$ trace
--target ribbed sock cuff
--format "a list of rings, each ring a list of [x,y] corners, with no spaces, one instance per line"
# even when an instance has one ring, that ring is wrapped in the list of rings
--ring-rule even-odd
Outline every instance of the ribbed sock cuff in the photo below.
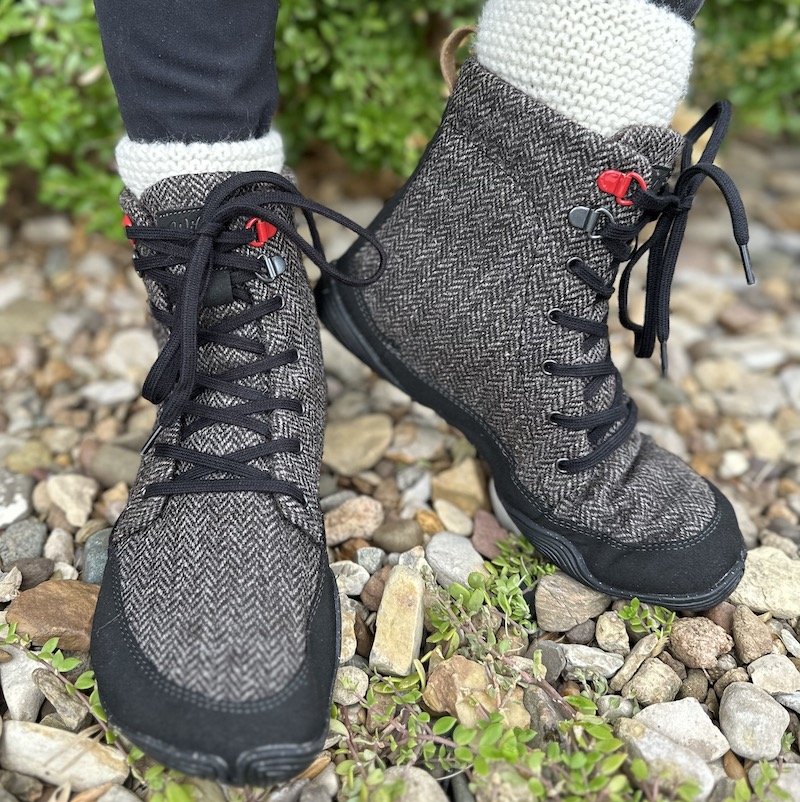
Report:
[[[148,187],[165,178],[179,175],[218,172],[245,172],[255,170],[263,170],[279,173],[284,166],[284,155],[282,139],[278,131],[271,131],[263,137],[241,141],[205,143],[157,142],[136,142],[126,136],[121,139],[116,148],[116,157],[119,173],[125,184],[134,195],[139,196]]]
[[[479,25],[476,41],[476,57],[485,67],[524,92],[544,102],[580,124],[607,137],[630,125],[668,125],[686,90],[691,69],[694,32],[690,23],[667,8],[642,0],[487,0]]]

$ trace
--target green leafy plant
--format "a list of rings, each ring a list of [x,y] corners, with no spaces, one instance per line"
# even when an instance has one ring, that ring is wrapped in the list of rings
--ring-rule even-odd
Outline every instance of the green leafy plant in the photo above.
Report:
[[[675,613],[660,606],[644,604],[638,599],[634,598],[623,606],[617,614],[625,621],[633,632],[642,634],[647,633],[657,634],[660,638],[669,636],[676,617]]]

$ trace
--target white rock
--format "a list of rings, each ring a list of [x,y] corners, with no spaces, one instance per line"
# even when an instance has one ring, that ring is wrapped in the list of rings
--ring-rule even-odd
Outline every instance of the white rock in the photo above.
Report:
[[[86,523],[91,513],[94,500],[99,490],[99,484],[92,478],[76,474],[58,474],[50,477],[47,481],[47,492],[51,502],[64,512],[67,520],[72,526],[79,527]]]
[[[552,632],[565,632],[603,613],[611,603],[610,597],[583,585],[562,572],[558,572],[541,578],[537,583],[534,597],[537,622],[542,629]]]
[[[765,691],[749,683],[741,682],[734,682],[725,689],[720,702],[719,720],[722,732],[728,740],[732,751],[742,758],[753,760],[771,760],[777,757],[781,749],[781,740],[790,723],[789,713]]]
[[[44,696],[33,680],[33,672],[43,666],[34,659],[28,656],[25,651],[15,647],[7,647],[6,651],[13,656],[10,661],[0,663],[0,682],[11,719],[23,721],[35,721],[44,700]]]
[[[56,528],[49,535],[44,545],[43,556],[56,562],[72,563],[74,559],[74,544],[72,535],[63,529]]]
[[[391,766],[384,774],[386,783],[394,783],[400,780],[402,789],[398,796],[392,796],[393,802],[448,802],[448,797],[434,777],[423,769],[412,766]]]
[[[102,362],[109,372],[135,383],[141,383],[158,355],[157,345],[151,331],[147,329],[126,329],[114,334],[103,357]]]
[[[445,588],[454,583],[467,586],[469,575],[474,572],[485,572],[484,562],[482,557],[474,548],[469,540],[461,536],[449,533],[440,533],[432,537],[425,550],[425,556],[438,582]]]
[[[756,686],[771,694],[782,693],[792,693],[800,690],[800,672],[788,657],[778,654],[769,654],[755,660],[747,667],[752,683]]]
[[[445,499],[439,499],[433,503],[434,509],[440,519],[444,525],[446,531],[457,535],[468,536],[472,534],[473,528],[473,519],[455,505]]]
[[[492,479],[489,484],[489,492],[492,509],[495,517],[503,528],[520,536],[521,532],[501,502],[497,493],[494,480]]]
[[[349,596],[358,596],[362,591],[370,576],[369,572],[364,568],[356,563],[349,560],[342,560],[330,564],[330,567],[336,578],[336,582],[339,592]]]
[[[5,527],[25,518],[31,510],[31,505],[30,501],[33,488],[33,481],[30,477],[12,473],[0,467],[0,527]]]
[[[83,386],[80,393],[83,397],[100,405],[109,406],[114,406],[132,401],[137,397],[138,391],[133,382],[125,379],[116,379],[112,380],[99,380],[91,382]]]
[[[5,769],[36,777],[44,782],[57,786],[69,785],[73,791],[83,791],[109,783],[121,785],[127,778],[129,771],[126,759],[118,750],[87,738],[59,729],[29,722],[6,721],[0,736],[0,763]]]
[[[620,655],[609,653],[597,648],[578,644],[562,644],[557,644],[566,661],[565,676],[569,679],[578,678],[582,673],[589,674],[597,674],[607,678],[611,677],[619,671],[624,661]]]
[[[693,698],[686,698],[681,700],[651,705],[637,714],[634,719],[643,723],[708,762],[721,758],[730,748],[727,739],[714,725],[697,700]]]
[[[776,617],[790,619],[800,616],[800,561],[791,559],[780,550],[765,546],[748,551],[743,579],[730,598],[731,603],[745,605],[757,613],[772,612]]]
[[[355,634],[355,620],[357,609],[357,602],[340,593],[339,599],[341,628],[340,635],[340,648],[339,663],[342,664],[347,662],[355,656],[357,646],[357,642]]]
[[[8,572],[0,573],[0,603],[10,602],[19,595],[19,588],[22,582],[22,575],[18,567],[14,566]]]
[[[333,694],[333,701],[344,706],[355,704],[364,698],[367,692],[369,684],[369,677],[363,670],[355,666],[341,666],[337,672]]]

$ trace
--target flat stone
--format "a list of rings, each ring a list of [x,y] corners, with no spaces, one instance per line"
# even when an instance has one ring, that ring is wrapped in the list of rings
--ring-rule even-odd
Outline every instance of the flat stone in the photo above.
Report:
[[[774,695],[774,699],[780,703],[783,706],[800,715],[800,693],[795,692],[790,694],[779,693]]]
[[[418,572],[405,566],[398,565],[393,568],[385,585],[375,623],[375,638],[369,660],[370,666],[381,673],[399,676],[408,676],[413,670],[413,660],[418,657],[423,633],[423,611],[424,581]]]
[[[624,685],[622,689],[623,696],[636,699],[641,706],[670,702],[676,697],[681,685],[681,679],[673,669],[657,658],[647,658],[631,680]]]
[[[416,463],[422,461],[432,461],[444,455],[447,435],[437,429],[430,426],[420,425],[406,418],[395,427],[393,441],[386,455],[390,459],[403,463]]]
[[[96,451],[89,462],[88,471],[101,487],[109,488],[122,482],[129,487],[134,483],[138,472],[141,457],[138,452],[109,443],[104,443]]]
[[[51,578],[54,572],[55,564],[52,560],[41,557],[39,558],[26,558],[15,560],[7,565],[10,570],[14,568],[20,571],[22,579],[20,589],[23,592],[32,588]]]
[[[43,668],[37,668],[32,675],[34,683],[44,696],[53,706],[67,730],[76,732],[83,728],[89,721],[90,715],[86,707],[77,697],[68,693],[63,682],[50,670]]]
[[[715,694],[719,697],[723,694],[725,689],[731,684],[735,682],[749,682],[749,676],[747,670],[742,667],[736,667],[725,672],[715,681],[713,686]]]
[[[790,559],[786,554],[779,550],[766,546],[762,546],[749,551],[746,559],[744,577],[730,598],[733,603],[746,606],[756,613],[770,612],[777,617],[789,619],[800,616],[800,561]]]
[[[568,630],[565,634],[565,640],[569,643],[588,645],[595,639],[595,624],[594,620],[590,619]]]
[[[479,508],[475,513],[472,537],[472,543],[476,550],[485,558],[490,560],[494,559],[500,555],[499,543],[509,539],[509,534],[492,514]]]
[[[29,637],[34,644],[40,646],[53,637],[59,637],[59,647],[67,651],[87,652],[89,648],[91,627],[99,590],[98,586],[76,581],[50,580],[23,592],[11,602],[6,612],[7,622],[17,624],[17,631]]]
[[[474,458],[466,458],[452,467],[436,475],[432,481],[432,493],[434,501],[443,499],[452,503],[470,516],[474,516],[478,509],[489,509],[489,500],[485,477],[478,461]]]
[[[374,533],[382,523],[384,518],[383,506],[376,500],[368,496],[359,496],[344,503],[324,516],[327,542],[329,546],[338,545],[352,538],[370,539]]]
[[[621,656],[609,653],[597,648],[575,644],[559,644],[560,649],[566,661],[565,677],[569,679],[575,679],[585,674],[593,674],[608,678],[614,676],[620,669],[624,662]]]
[[[597,620],[595,628],[595,638],[599,647],[606,651],[620,655],[624,657],[630,653],[631,647],[625,623],[614,610],[602,614]]]
[[[122,784],[127,778],[129,771],[126,759],[117,749],[69,732],[29,722],[17,721],[6,721],[0,736],[0,763],[7,769],[30,775],[54,786],[69,785],[73,791],[83,791],[109,783]]]
[[[387,521],[380,526],[373,534],[372,543],[389,553],[403,553],[424,543],[424,534],[418,522],[414,519],[407,520]]]
[[[368,571],[354,562],[347,560],[342,560],[330,564],[330,567],[336,579],[336,582],[339,592],[352,597],[359,596],[370,576]]]
[[[99,380],[87,383],[81,388],[80,395],[100,406],[115,406],[131,402],[136,399],[138,392],[136,385],[127,379],[112,379],[108,380]]]
[[[60,474],[50,477],[47,481],[47,492],[52,503],[64,513],[69,524],[75,527],[83,526],[88,520],[92,510],[94,500],[99,490],[97,482],[90,477],[74,474]]]
[[[341,666],[337,672],[333,693],[333,701],[344,706],[356,704],[365,698],[369,685],[369,676],[362,670],[354,666]]]
[[[629,755],[633,758],[639,758],[647,764],[649,771],[648,782],[657,778],[662,786],[674,791],[683,784],[690,783],[699,789],[695,800],[706,800],[712,792],[715,782],[712,772],[700,757],[640,721],[622,718],[615,723],[615,735],[626,743]]]
[[[557,572],[539,579],[536,586],[534,600],[537,623],[542,629],[552,632],[565,632],[582,623],[603,613],[611,603],[610,597],[584,586],[562,572]]]
[[[34,483],[31,477],[13,473],[4,469],[0,468],[0,528],[8,526],[26,517],[31,511],[31,497]]]
[[[434,502],[434,509],[445,528],[445,531],[455,534],[465,536],[471,535],[473,531],[473,519],[458,507],[445,499],[439,499]]]
[[[732,623],[732,627],[737,656],[742,663],[747,664],[772,651],[772,636],[769,627],[762,621],[747,607],[740,605],[735,610]]]
[[[382,549],[375,547],[362,547],[357,550],[355,556],[356,563],[363,568],[371,575],[377,571],[381,566],[385,558],[386,554]]]
[[[788,653],[794,657],[800,658],[800,642],[791,630],[784,628],[781,631],[779,636]]]
[[[618,671],[609,684],[609,689],[614,692],[620,692],[625,684],[630,681],[646,659],[653,655],[659,645],[659,640],[657,636],[651,633],[635,643],[629,655],[625,658],[621,669]]]
[[[709,669],[715,667],[719,656],[731,650],[734,645],[733,639],[721,628],[705,617],[681,618],[674,622],[670,635],[670,652],[688,668],[704,668]]]
[[[106,564],[109,541],[112,530],[108,528],[96,532],[89,536],[84,546],[83,559],[84,564],[81,578],[83,582],[93,584],[101,584]]]
[[[789,713],[765,691],[749,683],[735,682],[726,688],[720,702],[719,718],[721,731],[729,741],[732,751],[740,757],[751,760],[771,760],[777,757],[781,750],[781,740],[790,723]]]
[[[634,716],[634,720],[641,722],[665,736],[682,747],[692,752],[708,763],[721,758],[730,748],[727,740],[712,722],[697,700],[692,698],[686,698],[681,700],[653,704]]]
[[[775,654],[768,654],[754,661],[748,666],[748,673],[753,684],[771,694],[780,693],[791,693],[800,691],[800,672],[789,658],[783,655]]]
[[[381,413],[359,416],[350,420],[331,421],[326,428],[323,455],[323,462],[337,474],[345,476],[355,476],[363,471],[371,469],[385,454],[391,442],[393,433],[393,424],[391,416]]]
[[[25,721],[35,721],[44,700],[44,695],[34,681],[33,675],[36,670],[41,668],[41,664],[31,657],[23,650],[9,645],[5,650],[7,654],[11,655],[11,659],[0,664],[0,683],[8,709],[8,713],[11,719]]]
[[[385,784],[396,783],[398,787],[402,788],[398,795],[392,795],[392,802],[448,802],[448,797],[434,777],[423,769],[410,766],[391,766],[384,772]]]
[[[483,559],[466,538],[448,533],[433,535],[425,550],[426,559],[439,583],[446,588],[455,583],[467,586],[469,575],[474,572],[484,573],[485,569]]]
[[[5,567],[20,559],[41,557],[47,537],[47,526],[36,519],[29,518],[10,525],[0,535],[0,559]]]

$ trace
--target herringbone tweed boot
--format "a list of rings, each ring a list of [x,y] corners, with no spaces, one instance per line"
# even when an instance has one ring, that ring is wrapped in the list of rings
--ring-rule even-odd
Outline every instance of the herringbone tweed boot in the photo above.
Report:
[[[142,391],[159,406],[158,425],[144,451],[141,467],[127,506],[114,529],[93,631],[92,657],[101,697],[113,725],[155,758],[181,770],[236,784],[263,784],[297,774],[317,755],[327,734],[331,693],[339,649],[337,595],[328,565],[318,489],[326,400],[317,323],[300,251],[328,270],[310,213],[321,213],[355,229],[359,228],[301,196],[289,179],[272,173],[186,175],[161,181],[136,198],[127,191],[123,196],[128,235],[135,243],[134,265],[146,284],[161,350]],[[300,239],[293,222],[294,207],[304,211],[314,234],[313,246]]]
[[[709,176],[721,187],[732,209],[736,236],[746,257],[747,227],[738,194],[726,174],[710,163],[727,124],[728,106],[716,105],[688,138],[693,142],[707,127],[714,130],[700,165],[690,166],[691,146],[684,155],[683,172],[673,188],[665,183],[683,138],[667,128],[633,127],[607,138],[579,126],[470,60],[464,65],[438,131],[412,177],[371,226],[389,255],[383,279],[361,291],[323,282],[317,293],[322,322],[366,363],[463,431],[491,466],[499,496],[518,527],[541,552],[574,577],[604,593],[689,609],[706,609],[728,596],[743,572],[743,543],[731,505],[711,484],[635,430],[636,412],[610,359],[607,315],[619,262],[639,260],[632,246],[647,221],[659,220],[650,245],[646,323],[637,330],[637,352],[644,357],[668,337],[669,286],[688,208],[700,182]],[[364,276],[376,265],[364,242],[355,244],[338,265],[353,276]]]

